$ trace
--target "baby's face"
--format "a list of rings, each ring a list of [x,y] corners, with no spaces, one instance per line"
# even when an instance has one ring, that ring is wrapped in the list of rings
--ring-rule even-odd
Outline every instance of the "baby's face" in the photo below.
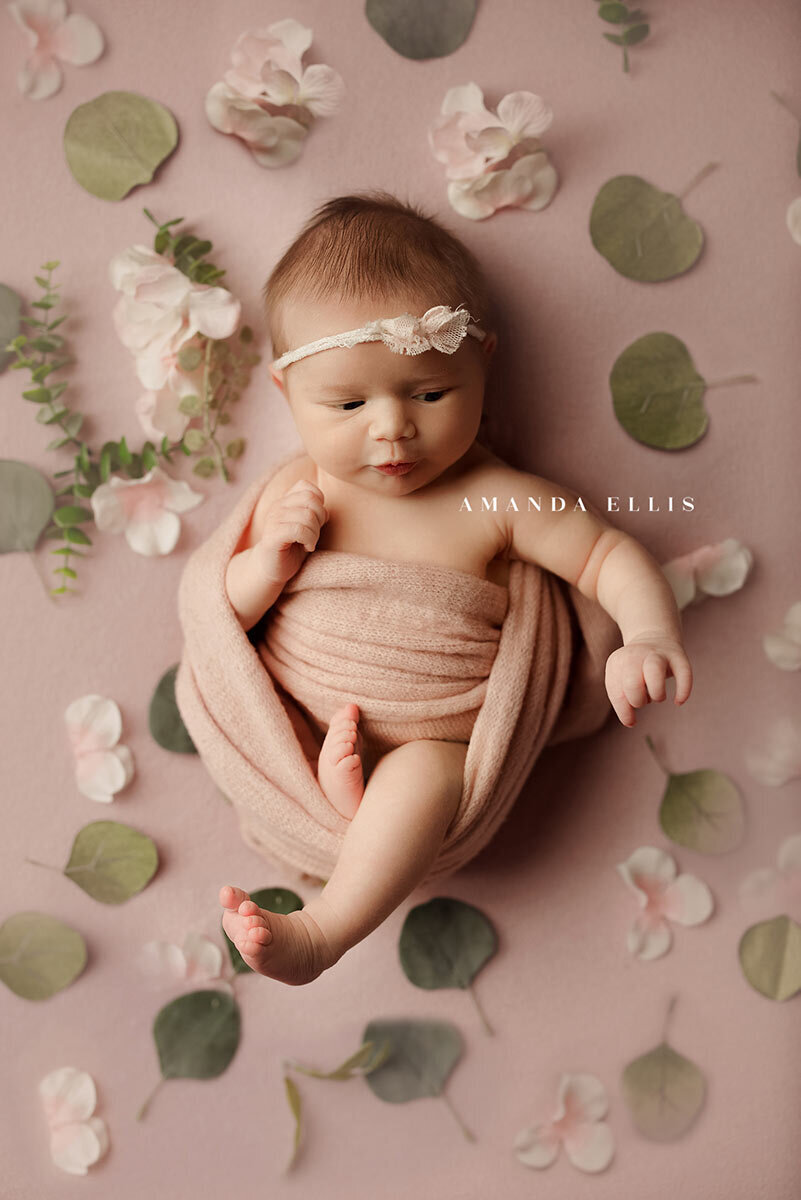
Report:
[[[467,334],[453,355],[433,349],[414,356],[393,352],[381,341],[326,349],[303,358],[272,375],[277,385],[282,386],[306,452],[323,472],[345,483],[387,496],[404,495],[430,483],[462,457],[475,440],[481,418],[487,366],[496,341],[492,333],[481,342]],[[402,294],[390,300],[341,301],[334,298],[313,304],[287,301],[283,313],[289,346],[294,348],[341,331],[359,328],[371,320],[398,316],[405,312],[420,316],[436,302]],[[406,474],[384,474],[375,467],[392,461],[416,464]]]

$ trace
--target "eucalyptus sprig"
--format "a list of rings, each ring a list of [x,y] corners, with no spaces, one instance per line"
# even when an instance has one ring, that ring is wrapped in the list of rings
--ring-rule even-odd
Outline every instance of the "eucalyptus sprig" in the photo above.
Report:
[[[646,14],[640,10],[630,10],[624,3],[604,1],[600,3],[598,10],[598,16],[608,23],[615,25],[624,25],[629,26],[620,34],[603,33],[604,37],[611,42],[622,47],[623,51],[623,72],[629,72],[628,47],[643,41],[649,35],[649,26],[646,22]]]

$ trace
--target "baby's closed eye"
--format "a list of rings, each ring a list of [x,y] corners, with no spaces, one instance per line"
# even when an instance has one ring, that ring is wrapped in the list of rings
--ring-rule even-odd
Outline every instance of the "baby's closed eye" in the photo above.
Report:
[[[419,399],[428,404],[434,403],[447,393],[448,389],[442,389],[417,394],[412,398]],[[336,405],[336,407],[344,411],[353,411],[352,405],[361,405],[365,402],[361,400],[352,400]]]

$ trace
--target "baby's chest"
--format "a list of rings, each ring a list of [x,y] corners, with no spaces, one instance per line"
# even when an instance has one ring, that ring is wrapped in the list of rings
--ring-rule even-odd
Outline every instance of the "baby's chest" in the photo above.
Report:
[[[391,511],[380,506],[366,507],[357,514],[329,510],[329,521],[322,527],[317,549],[336,550],[399,561],[445,566],[505,585],[508,579],[508,562],[500,556],[505,548],[504,537],[497,522],[490,513],[459,511],[458,500],[449,505],[444,498],[430,504],[413,506],[406,515],[396,508]]]

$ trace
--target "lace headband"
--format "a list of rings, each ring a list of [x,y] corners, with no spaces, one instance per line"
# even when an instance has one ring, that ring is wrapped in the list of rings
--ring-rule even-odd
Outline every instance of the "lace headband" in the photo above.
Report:
[[[431,307],[420,319],[408,313],[394,318],[373,320],[360,328],[324,337],[286,353],[271,363],[274,368],[279,369],[307,356],[328,348],[341,347],[349,348],[358,343],[381,340],[395,353],[416,355],[433,348],[450,355],[457,350],[466,333],[483,342],[487,334],[471,322],[471,315],[461,304],[455,311],[446,305]]]

